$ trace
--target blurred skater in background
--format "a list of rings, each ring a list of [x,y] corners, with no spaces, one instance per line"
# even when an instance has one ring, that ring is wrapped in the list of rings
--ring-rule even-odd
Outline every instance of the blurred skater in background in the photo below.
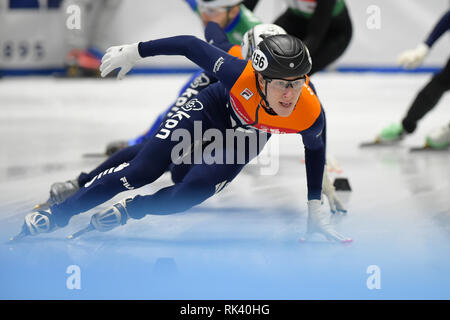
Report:
[[[344,0],[285,0],[288,6],[287,10],[274,21],[274,24],[278,25],[284,29],[287,33],[297,37],[304,42],[310,51],[311,56],[314,63],[309,75],[313,74],[324,69],[339,58],[346,50],[352,38],[352,23]],[[252,11],[260,0],[248,0],[244,2]]]
[[[425,85],[415,98],[401,122],[392,124],[383,129],[376,139],[377,143],[391,144],[402,140],[405,136],[414,132],[419,121],[430,111],[436,106],[444,93],[450,89],[450,58],[443,69],[432,77],[430,81]],[[444,33],[450,29],[450,9],[441,18],[437,23],[425,41],[419,44],[416,48],[406,51],[399,56],[398,62],[406,68],[411,69],[417,68],[424,60],[434,44]],[[441,127],[434,130],[426,137],[425,148],[436,149],[445,149],[449,147],[450,143],[450,123],[447,123]]]
[[[242,0],[185,0],[192,10],[198,13],[204,27],[210,22],[216,22],[225,32],[229,42],[235,45],[240,45],[245,33],[253,27],[262,23],[255,15],[242,4]],[[110,155],[126,147],[135,145],[142,142],[146,141],[154,135],[165,116],[172,109],[173,105],[170,105],[156,118],[147,131],[137,137],[126,140],[113,141],[108,144],[105,151],[106,155]],[[201,70],[194,74],[180,90],[178,96],[182,96],[185,91],[190,87],[191,83],[204,72]]]
[[[101,58],[105,49],[110,44],[102,44],[101,39],[105,38],[100,34],[102,29],[101,26],[115,20],[113,19],[121,3],[121,0],[64,0],[61,5],[61,12],[64,18],[64,23],[66,23],[68,14],[75,13],[79,13],[80,21],[80,28],[71,28],[65,27],[65,42],[67,49],[65,57],[66,76],[71,77],[99,77],[98,69],[101,63]]]

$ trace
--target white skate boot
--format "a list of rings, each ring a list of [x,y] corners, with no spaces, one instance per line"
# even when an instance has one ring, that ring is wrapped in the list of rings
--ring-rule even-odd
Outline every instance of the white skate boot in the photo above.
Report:
[[[431,132],[426,138],[426,146],[428,146],[433,149],[447,149],[450,145],[450,124],[443,126]]]
[[[69,236],[68,235],[68,239],[74,239],[88,232],[95,230],[102,232],[109,231],[121,225],[125,225],[130,217],[129,217],[127,209],[127,203],[134,199],[131,197],[123,200],[115,204],[111,207],[101,212],[97,213],[92,216],[90,224],[86,227],[75,233]]]
[[[30,213],[25,216],[25,220],[20,233],[16,236],[9,239],[12,241],[20,240],[26,236],[33,236],[44,233],[49,233],[55,231],[58,227],[55,222],[52,214],[50,209],[46,210],[42,210]]]

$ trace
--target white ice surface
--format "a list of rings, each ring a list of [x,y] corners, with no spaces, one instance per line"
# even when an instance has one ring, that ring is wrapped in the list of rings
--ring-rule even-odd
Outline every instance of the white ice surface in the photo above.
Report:
[[[359,142],[370,140],[387,124],[400,120],[417,92],[432,75],[319,74],[312,78],[327,113],[328,129],[328,154],[342,166],[342,173],[331,172],[331,177],[348,177],[353,191],[341,194],[348,208],[348,216],[337,226],[338,230],[354,238],[354,243],[346,247],[321,240],[301,245],[296,241],[306,225],[306,183],[301,140],[296,136],[282,136],[273,141],[278,144],[280,154],[277,175],[260,175],[262,165],[251,164],[224,190],[198,207],[185,213],[167,216],[149,216],[107,233],[92,232],[75,241],[65,240],[65,236],[85,226],[93,211],[74,217],[69,226],[50,234],[26,239],[16,244],[7,243],[8,238],[19,231],[25,214],[37,203],[47,199],[50,183],[70,179],[100,163],[101,158],[83,158],[82,154],[102,152],[109,141],[133,137],[147,129],[157,115],[173,101],[188,75],[133,77],[122,80],[72,80],[43,78],[3,79],[0,83],[0,299],[52,298],[71,299],[321,299],[413,299],[450,298],[450,152],[408,153],[408,147],[422,145],[427,132],[450,121],[450,96],[444,96],[436,108],[421,121],[416,132],[400,146],[369,149],[358,149]],[[81,272],[82,290],[69,290],[66,286],[68,265],[79,265]],[[381,290],[368,290],[366,283],[370,275],[366,271],[369,265],[378,265],[381,271]],[[165,175],[154,184],[143,188],[138,192],[150,193],[171,182]],[[122,193],[102,207],[124,198]]]

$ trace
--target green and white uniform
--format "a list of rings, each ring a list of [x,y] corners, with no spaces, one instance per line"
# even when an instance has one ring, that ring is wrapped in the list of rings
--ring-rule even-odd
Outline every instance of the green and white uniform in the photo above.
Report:
[[[317,0],[285,0],[289,8],[289,10],[298,15],[302,16],[306,18],[311,18],[316,8],[317,4]],[[338,0],[335,5],[332,12],[332,16],[334,17],[340,14],[345,6],[345,0]]]
[[[230,23],[225,29],[228,38],[231,43],[240,45],[242,40],[245,33],[256,25],[260,24],[263,22],[253,14],[254,13],[241,4],[240,7],[240,12],[236,18],[232,21]]]
[[[231,43],[235,44],[240,45],[244,34],[254,26],[262,23],[262,21],[254,15],[254,13],[247,8],[242,4],[238,6],[240,6],[240,13],[236,17],[236,18],[229,22],[228,26],[225,29],[228,39]],[[199,14],[197,6],[195,6],[195,11]]]

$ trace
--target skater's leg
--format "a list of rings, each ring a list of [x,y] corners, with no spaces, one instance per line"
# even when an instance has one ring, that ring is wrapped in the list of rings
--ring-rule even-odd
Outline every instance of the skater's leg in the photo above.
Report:
[[[165,215],[185,211],[192,207],[201,203],[216,193],[220,191],[233,180],[247,163],[248,163],[262,151],[266,143],[270,137],[270,134],[253,132],[253,134],[245,133],[246,137],[252,136],[252,138],[242,139],[243,135],[236,134],[232,148],[224,149],[220,152],[208,152],[208,145],[203,146],[203,160],[208,159],[210,154],[215,159],[221,159],[216,163],[212,164],[208,164],[204,161],[200,164],[174,166],[172,169],[173,176],[177,176],[180,181],[175,183],[175,185],[162,189],[152,195],[146,196],[137,196],[126,206],[130,217],[137,219],[141,218],[147,214]],[[252,142],[257,145],[251,146]],[[239,147],[238,143],[243,143]]]
[[[332,19],[330,25],[326,34],[321,42],[313,41],[315,35],[307,33],[310,23],[310,19],[305,18],[296,14],[290,10],[286,10],[281,16],[276,19],[274,23],[284,29],[287,33],[297,37],[303,41],[306,41],[313,63],[309,76],[318,71],[322,70],[341,56],[348,46],[351,40],[353,30],[351,21],[346,7],[340,14]]]
[[[166,157],[165,146],[150,140],[134,158],[130,161],[111,167],[96,175],[92,179],[86,183],[73,195],[60,204],[52,206],[51,210],[56,219],[57,225],[61,227],[66,225],[71,217],[76,214],[86,211],[106,201],[121,192],[139,188],[154,181],[162,175],[170,162],[170,157]]]
[[[217,164],[211,165],[202,164],[200,165],[193,165],[181,182],[169,187],[164,188],[152,195],[140,196],[136,196],[127,206],[128,215],[132,218],[139,219],[143,217],[147,214],[163,215],[172,214],[185,211],[196,205],[201,203],[216,193],[220,191],[230,182],[234,179],[244,166],[244,164],[236,165]]]
[[[339,15],[333,18],[326,34],[322,41],[320,42],[315,50],[311,50],[311,56],[313,63],[311,71],[309,72],[309,76],[311,76],[315,73],[324,69],[338,59],[344,53],[351,41],[353,30],[351,21],[346,8]]]
[[[440,100],[444,92],[450,90],[450,58],[444,68],[444,69],[432,77],[431,81],[419,92],[402,122],[403,129],[408,133],[411,133],[415,131],[418,121],[424,117]]]
[[[142,142],[141,144],[137,144],[126,148],[119,151],[110,156],[106,160],[93,170],[91,172],[87,173],[82,172],[78,178],[78,185],[82,186],[91,180],[97,175],[112,167],[116,167],[121,164],[125,162],[130,162],[138,153],[144,146]]]
[[[132,160],[125,162],[113,167],[106,169],[95,176],[89,181],[75,194],[62,203],[51,207],[51,210],[57,221],[58,226],[63,226],[67,224],[71,216],[88,210],[108,200],[120,192],[139,188],[156,180],[166,171],[173,159],[172,150],[179,143],[179,139],[172,139],[172,134],[177,131],[174,129],[183,129],[190,137],[194,137],[194,124],[196,121],[200,122],[205,130],[209,128],[210,124],[208,120],[204,119],[205,115],[201,108],[197,108],[192,104],[191,109],[185,108],[187,111],[181,110],[173,116],[171,124],[177,123],[171,130],[167,129],[168,135],[161,135],[157,134],[148,141],[145,144]],[[202,104],[198,101],[193,103],[197,103]]]
[[[62,203],[68,198],[73,195],[82,187],[96,176],[108,169],[116,167],[125,162],[128,162],[133,159],[143,146],[143,143],[135,146],[124,149],[110,157],[105,161],[89,173],[82,172],[77,178],[62,182],[53,183],[50,188],[50,196],[46,203],[37,205],[35,208],[44,210],[48,208],[49,206]]]

